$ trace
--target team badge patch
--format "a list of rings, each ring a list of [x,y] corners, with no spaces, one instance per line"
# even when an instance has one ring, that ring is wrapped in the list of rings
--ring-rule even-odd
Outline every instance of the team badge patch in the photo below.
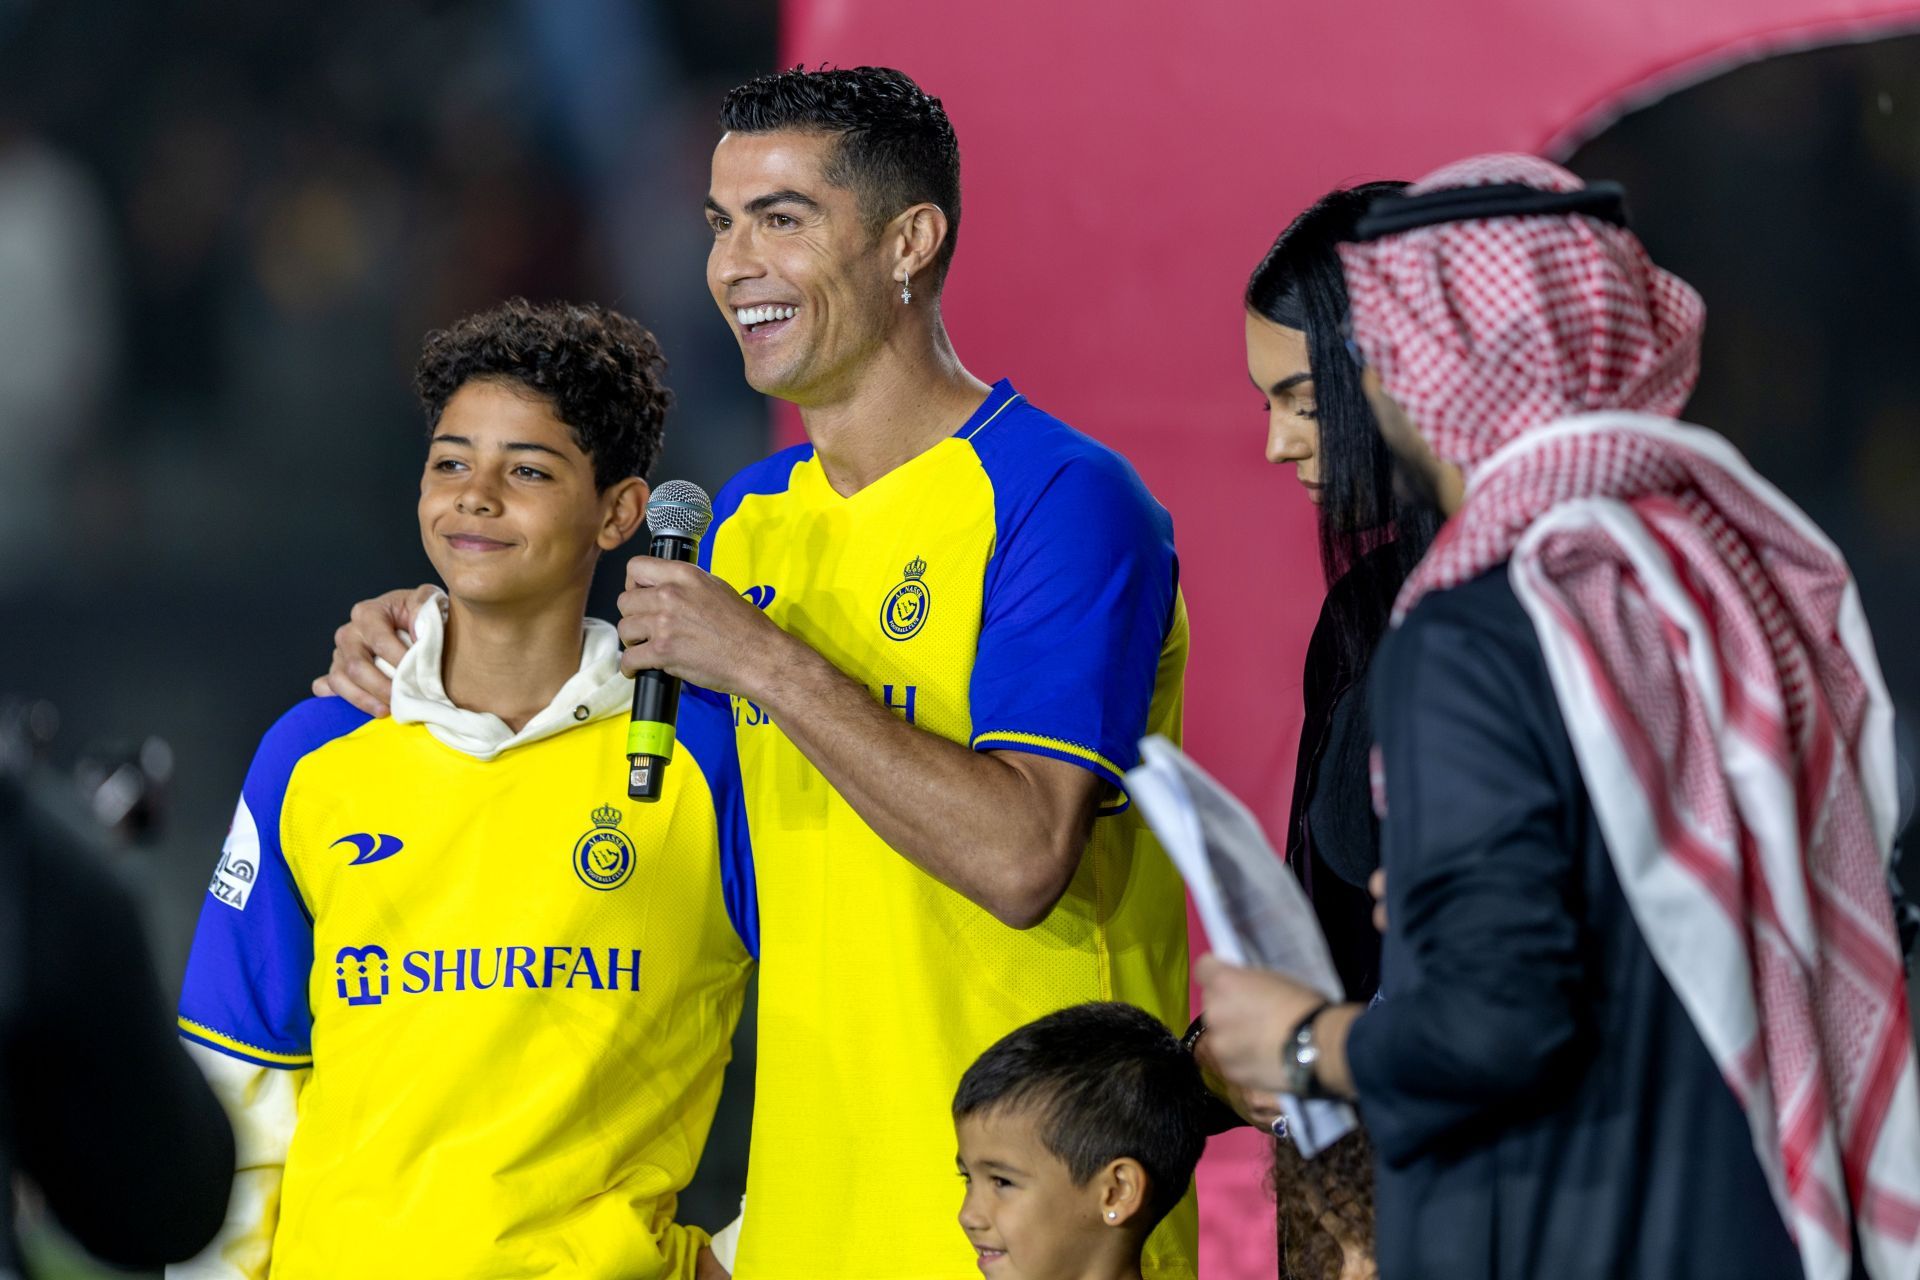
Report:
[[[924,560],[917,557],[904,568],[904,579],[887,594],[881,610],[880,621],[884,634],[896,641],[903,641],[917,634],[924,623],[930,608],[930,592],[923,579],[928,566]]]
[[[615,890],[630,878],[635,864],[635,849],[629,837],[618,828],[624,814],[610,805],[604,805],[592,811],[591,818],[594,825],[574,846],[572,858],[574,870],[583,883],[597,890]]]

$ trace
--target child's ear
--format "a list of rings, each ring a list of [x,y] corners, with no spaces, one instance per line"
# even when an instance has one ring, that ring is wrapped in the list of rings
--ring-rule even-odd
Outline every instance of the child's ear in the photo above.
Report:
[[[638,477],[628,477],[610,487],[602,497],[603,521],[596,543],[604,551],[612,551],[629,541],[644,524],[646,504],[651,493],[646,481]]]
[[[1104,1226],[1126,1226],[1146,1213],[1152,1192],[1149,1178],[1142,1165],[1136,1160],[1124,1157],[1112,1162],[1096,1174],[1093,1182],[1099,1198],[1098,1204]]]

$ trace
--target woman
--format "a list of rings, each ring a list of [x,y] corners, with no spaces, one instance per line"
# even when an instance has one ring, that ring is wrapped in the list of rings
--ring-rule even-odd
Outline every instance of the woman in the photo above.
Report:
[[[1366,881],[1377,865],[1377,825],[1370,799],[1368,768],[1370,735],[1363,678],[1400,586],[1431,542],[1440,522],[1439,512],[1397,494],[1392,461],[1361,390],[1360,371],[1346,347],[1347,295],[1336,250],[1373,197],[1402,188],[1402,183],[1377,182],[1330,193],[1292,221],[1254,271],[1245,294],[1248,369],[1268,411],[1267,459],[1276,464],[1291,463],[1318,509],[1319,541],[1328,594],[1310,641],[1303,683],[1306,707],[1287,836],[1287,857],[1312,899],[1349,999],[1371,999],[1379,985],[1379,945]]]
[[[1366,881],[1378,865],[1378,831],[1370,796],[1368,756],[1371,741],[1364,677],[1400,586],[1430,544],[1441,520],[1438,511],[1404,500],[1396,490],[1392,461],[1361,389],[1360,371],[1346,347],[1347,294],[1336,249],[1373,198],[1405,184],[1380,182],[1330,193],[1289,224],[1253,273],[1245,294],[1248,370],[1266,402],[1269,462],[1292,465],[1318,511],[1319,543],[1328,593],[1310,641],[1303,682],[1306,707],[1287,834],[1287,859],[1310,895],[1349,999],[1371,999],[1378,990],[1380,947]],[[1281,1276],[1303,1280],[1343,1280],[1372,1275],[1372,1153],[1358,1132],[1307,1162],[1287,1139],[1274,1144]]]

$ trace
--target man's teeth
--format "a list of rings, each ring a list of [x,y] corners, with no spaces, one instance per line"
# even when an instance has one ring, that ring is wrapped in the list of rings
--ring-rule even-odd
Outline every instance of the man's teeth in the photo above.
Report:
[[[736,320],[743,327],[751,326],[776,320],[790,319],[796,314],[797,308],[786,306],[762,306],[758,307],[736,309]]]

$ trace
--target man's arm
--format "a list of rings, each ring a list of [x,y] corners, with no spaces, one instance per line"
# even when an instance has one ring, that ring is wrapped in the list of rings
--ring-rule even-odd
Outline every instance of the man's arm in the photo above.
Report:
[[[1468,589],[1434,596],[1406,622],[1381,653],[1374,701],[1388,809],[1382,831],[1396,956],[1407,959],[1397,977],[1390,962],[1389,999],[1355,1022],[1346,1050],[1353,1078],[1368,1106],[1368,1126],[1383,1157],[1395,1163],[1538,1102],[1568,1077],[1564,1068],[1586,1032],[1576,839],[1571,807],[1579,780],[1570,752],[1551,754],[1552,734],[1563,732],[1531,625],[1520,617],[1515,631],[1488,607],[1500,598]]]
[[[427,583],[409,590],[395,590],[353,606],[348,622],[337,629],[329,672],[311,683],[315,697],[338,696],[363,712],[376,717],[388,715],[392,681],[378,664],[398,665],[410,645],[412,624],[416,611],[432,598],[436,588]]]
[[[1101,777],[1074,764],[1019,752],[978,752],[905,723],[804,642],[782,631],[728,585],[692,565],[636,556],[621,601],[624,669],[660,668],[706,688],[748,699],[766,709],[783,732],[889,846],[1012,927],[1031,927],[1045,918],[1073,879],[1103,786]]]
[[[1581,1032],[1579,928],[1572,909],[1575,869],[1565,827],[1564,781],[1550,775],[1532,731],[1541,710],[1520,683],[1528,662],[1467,620],[1416,614],[1376,662],[1374,698],[1388,802],[1382,861],[1390,868],[1394,943],[1413,971],[1389,976],[1387,1000],[1369,1011],[1352,1004],[1331,1006],[1315,1019],[1316,1077],[1329,1092],[1363,1099],[1369,1131],[1382,1155],[1394,1164],[1551,1089]],[[1283,1087],[1278,1058],[1298,1022],[1320,1002],[1316,993],[1277,975],[1227,966],[1209,957],[1197,966],[1214,1051],[1228,1077],[1254,1086]]]

